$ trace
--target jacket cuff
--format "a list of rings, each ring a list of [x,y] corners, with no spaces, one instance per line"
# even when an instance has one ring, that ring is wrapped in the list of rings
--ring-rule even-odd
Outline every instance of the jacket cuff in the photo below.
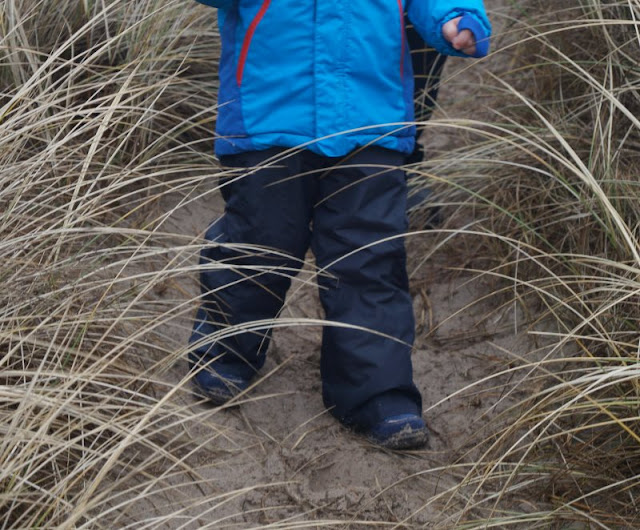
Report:
[[[429,42],[433,47],[441,53],[452,56],[466,57],[467,58],[470,56],[453,48],[449,42],[443,37],[442,30],[443,26],[449,21],[455,18],[467,15],[473,17],[484,30],[486,39],[490,38],[492,29],[489,21],[485,14],[476,11],[462,10],[455,10],[449,13],[438,23],[434,37],[434,41]]]
[[[439,52],[443,54],[464,57],[470,57],[462,52],[455,50],[442,34],[443,25],[452,19],[466,15],[472,16],[485,31],[485,37],[489,38],[491,34],[491,25],[485,11],[482,0],[457,0],[458,7],[449,11],[445,5],[421,0],[407,0],[409,18],[425,41]]]

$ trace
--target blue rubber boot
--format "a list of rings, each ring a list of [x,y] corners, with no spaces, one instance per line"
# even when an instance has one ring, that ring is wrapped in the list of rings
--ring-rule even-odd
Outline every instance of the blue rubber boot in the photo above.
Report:
[[[248,388],[251,380],[231,373],[226,373],[218,367],[211,367],[207,366],[199,369],[193,376],[192,381],[195,388],[195,394],[196,398],[200,398],[205,397],[212,404],[218,406],[223,405]]]
[[[364,434],[371,442],[382,447],[390,449],[417,449],[425,446],[428,440],[428,430],[422,418],[416,414],[402,414],[389,417],[375,424],[368,430]]]

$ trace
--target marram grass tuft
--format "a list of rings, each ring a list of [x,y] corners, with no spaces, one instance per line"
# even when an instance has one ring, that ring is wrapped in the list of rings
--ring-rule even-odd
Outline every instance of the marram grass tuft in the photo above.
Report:
[[[212,155],[218,40],[213,11],[184,1],[64,1],[4,0],[0,8],[0,301],[0,528],[311,528],[418,527],[417,518],[391,519],[388,511],[366,520],[300,501],[291,486],[300,476],[218,490],[210,478],[262,444],[260,432],[230,428],[218,420],[219,410],[193,406],[186,377],[176,377],[171,367],[184,362],[185,347],[168,336],[167,326],[187,326],[198,300],[180,287],[179,278],[197,276],[198,233],[182,237],[166,226],[165,197],[187,205],[219,172]],[[497,418],[480,428],[474,450],[436,469],[424,455],[411,455],[417,476],[452,476],[456,483],[430,495],[416,514],[435,505],[442,515],[434,524],[441,528],[637,528],[640,524],[637,500],[640,496],[640,338],[640,179],[640,3],[587,0],[553,3],[528,0],[513,4],[502,47],[493,48],[505,67],[485,77],[482,119],[434,118],[427,129],[456,131],[468,141],[411,169],[423,185],[437,183],[439,201],[453,219],[439,230],[434,251],[452,240],[473,241],[477,274],[496,278],[496,303],[526,307],[548,349],[516,358],[495,376],[496,394],[517,396]],[[286,508],[250,504],[251,495],[276,488],[291,493]],[[311,319],[282,319],[279,326],[318,325]],[[314,271],[298,278],[301,284],[312,280]],[[458,228],[454,217],[468,219],[472,220]],[[256,331],[269,323],[251,323]]]

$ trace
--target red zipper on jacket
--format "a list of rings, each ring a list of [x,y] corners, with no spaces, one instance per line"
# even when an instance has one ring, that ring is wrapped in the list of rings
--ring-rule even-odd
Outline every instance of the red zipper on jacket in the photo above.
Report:
[[[405,38],[406,40],[405,32],[404,15],[404,11],[402,3],[402,0],[397,0],[399,12],[400,20],[401,42],[400,68],[400,77],[403,78],[404,68],[404,63],[405,45],[406,47]]]
[[[244,37],[237,68],[236,75],[236,80],[239,87],[242,83],[243,73],[251,41],[257,28],[269,7],[271,0],[264,0],[258,12],[253,19],[247,30]]]

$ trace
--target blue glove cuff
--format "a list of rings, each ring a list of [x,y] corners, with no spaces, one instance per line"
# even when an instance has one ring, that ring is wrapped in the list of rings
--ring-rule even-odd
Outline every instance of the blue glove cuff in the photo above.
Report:
[[[471,14],[467,13],[460,19],[458,26],[458,31],[469,30],[474,36],[476,43],[476,52],[471,56],[475,58],[481,58],[488,55],[490,46],[489,38],[482,24]]]

